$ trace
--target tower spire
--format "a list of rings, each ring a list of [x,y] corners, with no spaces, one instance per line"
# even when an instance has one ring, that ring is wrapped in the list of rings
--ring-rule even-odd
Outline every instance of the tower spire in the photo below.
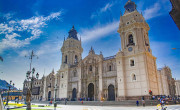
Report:
[[[91,45],[91,48],[89,52],[89,54],[95,54],[93,47]]]

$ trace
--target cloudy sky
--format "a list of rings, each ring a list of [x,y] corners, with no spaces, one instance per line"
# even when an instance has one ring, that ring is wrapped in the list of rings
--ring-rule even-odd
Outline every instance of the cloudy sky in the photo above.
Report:
[[[82,45],[84,49],[83,58],[87,55],[90,48],[92,46],[97,54],[99,54],[101,50],[105,57],[115,55],[121,47],[119,34],[117,32],[120,17],[120,13],[124,13],[124,5],[128,0],[15,0],[0,0],[0,55],[4,58],[4,62],[0,62],[0,79],[11,80],[14,82],[17,88],[22,88],[22,84],[25,78],[27,70],[29,69],[30,60],[24,55],[28,56],[33,49],[35,53],[39,58],[34,57],[32,67],[36,67],[36,72],[39,72],[40,76],[49,74],[54,69],[56,71],[60,68],[61,62],[61,54],[60,50],[64,37],[68,37],[68,31],[72,28],[73,24],[78,32],[78,36],[82,38]],[[172,7],[169,0],[133,0],[137,5],[138,12],[142,13],[150,27],[149,35],[150,43],[153,53],[153,55],[157,57],[157,68],[161,68],[166,65],[172,69],[173,78],[180,79],[180,50],[172,50],[175,46],[176,48],[180,47],[180,32],[169,14]]]

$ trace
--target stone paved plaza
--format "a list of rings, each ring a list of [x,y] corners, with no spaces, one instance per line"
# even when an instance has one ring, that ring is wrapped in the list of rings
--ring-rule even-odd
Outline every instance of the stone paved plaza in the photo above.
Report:
[[[151,106],[143,107],[142,106],[138,107],[135,106],[131,107],[127,107],[111,106],[89,106],[73,105],[58,105],[58,109],[57,107],[56,110],[155,110],[159,109],[155,106]],[[167,105],[167,110],[180,110],[180,105],[169,105],[168,107]],[[47,108],[48,110],[50,109],[48,108]],[[52,110],[54,109],[52,108],[51,108]],[[41,108],[44,109],[46,108]]]

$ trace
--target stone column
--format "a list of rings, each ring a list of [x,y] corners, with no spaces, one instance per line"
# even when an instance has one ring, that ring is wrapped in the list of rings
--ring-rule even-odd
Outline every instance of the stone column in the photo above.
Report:
[[[54,96],[53,97],[55,102],[55,98],[57,95],[57,90],[56,92],[57,86],[56,87],[57,83],[57,75],[55,75],[55,80],[54,87],[53,91],[54,89],[54,95],[53,93]]]
[[[82,86],[81,88],[82,84],[81,86],[81,71],[82,73],[81,69],[81,65],[78,72],[79,73],[78,76],[78,82],[77,86],[78,90],[78,94],[77,97],[80,98],[81,96],[82,91],[81,90]]]
[[[44,75],[44,79],[43,84],[44,84],[43,89],[43,95],[42,100],[45,101],[46,99],[46,77]]]
[[[102,91],[103,93],[103,67],[102,60],[99,64],[99,70],[98,68],[99,78],[99,92],[98,97],[100,101],[103,96]]]

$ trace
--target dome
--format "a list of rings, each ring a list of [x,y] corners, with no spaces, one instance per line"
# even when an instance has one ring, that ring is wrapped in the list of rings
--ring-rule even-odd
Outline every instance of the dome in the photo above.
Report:
[[[74,27],[74,25],[71,30],[68,32],[69,34],[68,38],[73,38],[77,40],[78,40],[77,33],[77,32]]]
[[[129,0],[128,1],[125,5],[124,7],[127,13],[128,12],[132,12],[136,10],[136,5],[133,1]]]

